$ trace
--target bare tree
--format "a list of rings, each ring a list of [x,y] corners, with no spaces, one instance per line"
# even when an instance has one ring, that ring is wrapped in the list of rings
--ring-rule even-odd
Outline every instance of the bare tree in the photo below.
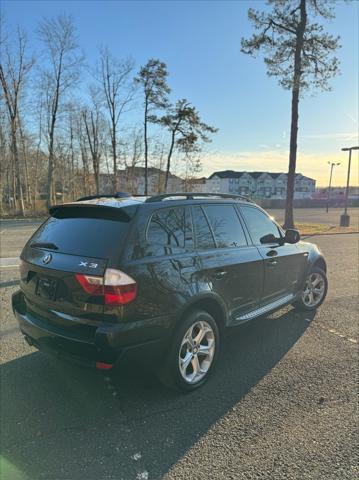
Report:
[[[33,210],[36,211],[36,207],[38,184],[38,177],[39,165],[43,132],[43,124],[44,106],[43,97],[41,92],[36,107],[36,114],[38,126],[37,138],[35,156],[34,174],[33,197]]]
[[[100,58],[97,70],[97,77],[101,84],[107,111],[109,118],[109,122],[111,141],[111,146],[113,165],[113,187],[115,192],[118,187],[118,148],[118,134],[119,120],[121,116],[126,110],[131,102],[134,94],[133,85],[130,79],[130,75],[133,69],[133,62],[131,59],[119,60],[113,56],[107,48],[100,50]]]
[[[25,131],[22,124],[23,124],[21,115],[19,112],[18,128],[20,139],[22,159],[23,160],[22,164],[23,168],[23,175],[25,187],[26,197],[26,202],[31,209],[32,206],[31,189],[29,175],[29,165],[28,152],[30,140],[26,135]]]
[[[21,168],[17,141],[19,124],[19,109],[25,83],[28,74],[34,63],[34,59],[27,56],[27,37],[24,31],[18,27],[17,31],[16,44],[13,52],[8,43],[7,39],[1,42],[0,80],[10,123],[11,145],[11,150],[13,161],[14,183],[14,200],[16,209],[16,195],[19,195],[20,211],[23,216],[25,213],[23,194]]]
[[[90,175],[89,164],[88,146],[87,137],[83,122],[80,118],[78,118],[77,125],[77,132],[79,143],[81,160],[82,162],[82,182],[83,186],[82,189],[84,194],[87,195],[91,193],[91,186],[89,180]]]
[[[74,86],[78,79],[82,62],[82,57],[79,52],[75,34],[75,29],[71,17],[64,15],[54,18],[46,19],[40,24],[39,31],[40,38],[43,43],[48,64],[47,68],[42,71],[42,83],[45,93],[47,112],[47,128],[49,161],[48,162],[47,197],[47,206],[56,201],[56,197],[54,189],[54,180],[55,158],[54,152],[55,142],[55,136],[59,113],[61,108],[61,103],[69,89]]]
[[[5,107],[2,95],[0,95],[0,156],[1,160],[0,165],[0,176],[1,180],[0,185],[0,213],[3,213],[4,209],[3,201],[5,198],[9,201],[10,183],[10,164],[8,152],[8,129],[7,114],[4,107]]]
[[[82,109],[82,114],[87,140],[91,155],[96,188],[96,193],[99,194],[100,186],[99,182],[100,178],[101,146],[102,148],[101,138],[104,125],[104,121],[98,96],[98,92],[91,88],[90,94],[91,98],[91,106]]]
[[[135,180],[136,178],[137,168],[141,162],[143,153],[143,131],[139,128],[134,127],[130,131],[123,145],[125,162],[125,177],[124,182],[122,182],[125,186],[126,191],[137,194],[138,193],[137,184]]]
[[[156,123],[157,117],[153,112],[157,110],[163,110],[169,106],[168,99],[168,94],[170,93],[170,89],[167,83],[167,78],[168,74],[166,64],[157,59],[150,59],[145,66],[141,67],[139,74],[136,78],[136,82],[142,85],[144,96],[144,146],[145,168],[145,195],[148,195],[148,122]]]
[[[299,100],[301,92],[312,87],[322,89],[329,89],[328,83],[329,79],[338,73],[338,60],[333,54],[339,46],[339,38],[324,32],[324,27],[314,19],[318,16],[327,19],[333,18],[332,5],[325,0],[269,0],[268,4],[273,8],[268,12],[261,12],[249,9],[248,14],[249,18],[258,32],[248,39],[242,39],[242,52],[255,55],[259,50],[263,50],[268,75],[278,77],[281,86],[292,91],[290,148],[285,218],[284,227],[290,228],[294,227],[293,210],[293,205],[297,151],[298,119]]]

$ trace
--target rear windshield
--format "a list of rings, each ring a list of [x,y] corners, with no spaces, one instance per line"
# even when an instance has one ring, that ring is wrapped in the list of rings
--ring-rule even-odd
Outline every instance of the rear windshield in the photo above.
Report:
[[[39,229],[34,235],[29,242],[30,247],[33,243],[51,243],[58,248],[55,251],[76,255],[100,258],[109,258],[119,252],[122,240],[127,232],[129,222],[116,219],[108,219],[81,217],[58,218],[50,217]]]

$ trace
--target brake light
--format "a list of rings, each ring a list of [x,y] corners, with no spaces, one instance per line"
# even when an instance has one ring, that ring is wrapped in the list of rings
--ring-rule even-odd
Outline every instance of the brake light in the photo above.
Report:
[[[82,287],[85,292],[91,295],[102,296],[104,297],[104,303],[107,305],[123,305],[135,300],[137,293],[137,285],[134,279],[120,270],[112,269],[106,269],[104,277],[92,276],[76,274],[75,277]]]

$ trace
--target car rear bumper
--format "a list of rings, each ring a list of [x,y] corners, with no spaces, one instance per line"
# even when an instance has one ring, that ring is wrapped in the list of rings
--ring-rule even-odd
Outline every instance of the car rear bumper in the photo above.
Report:
[[[23,294],[20,290],[12,295],[12,307],[21,331],[27,342],[40,350],[63,358],[85,366],[95,367],[97,362],[105,363],[114,365],[128,360],[159,361],[165,350],[167,330],[163,327],[166,323],[162,317],[150,319],[148,321],[125,323],[112,325],[104,324],[96,329],[92,338],[87,335],[82,338],[79,334],[75,336],[71,334],[71,329],[59,331],[46,324],[44,320],[27,308],[26,302]]]

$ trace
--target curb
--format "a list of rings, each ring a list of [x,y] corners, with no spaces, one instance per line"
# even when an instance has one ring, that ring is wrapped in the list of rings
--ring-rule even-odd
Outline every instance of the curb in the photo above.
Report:
[[[41,221],[45,220],[48,216],[43,215],[45,216],[27,217],[0,217],[0,222],[12,221],[29,222],[37,221]]]
[[[305,235],[301,236],[301,238],[310,238],[314,236],[324,236],[343,235],[348,235],[359,234],[359,231],[354,231],[356,232],[341,232],[323,233],[317,233]]]

